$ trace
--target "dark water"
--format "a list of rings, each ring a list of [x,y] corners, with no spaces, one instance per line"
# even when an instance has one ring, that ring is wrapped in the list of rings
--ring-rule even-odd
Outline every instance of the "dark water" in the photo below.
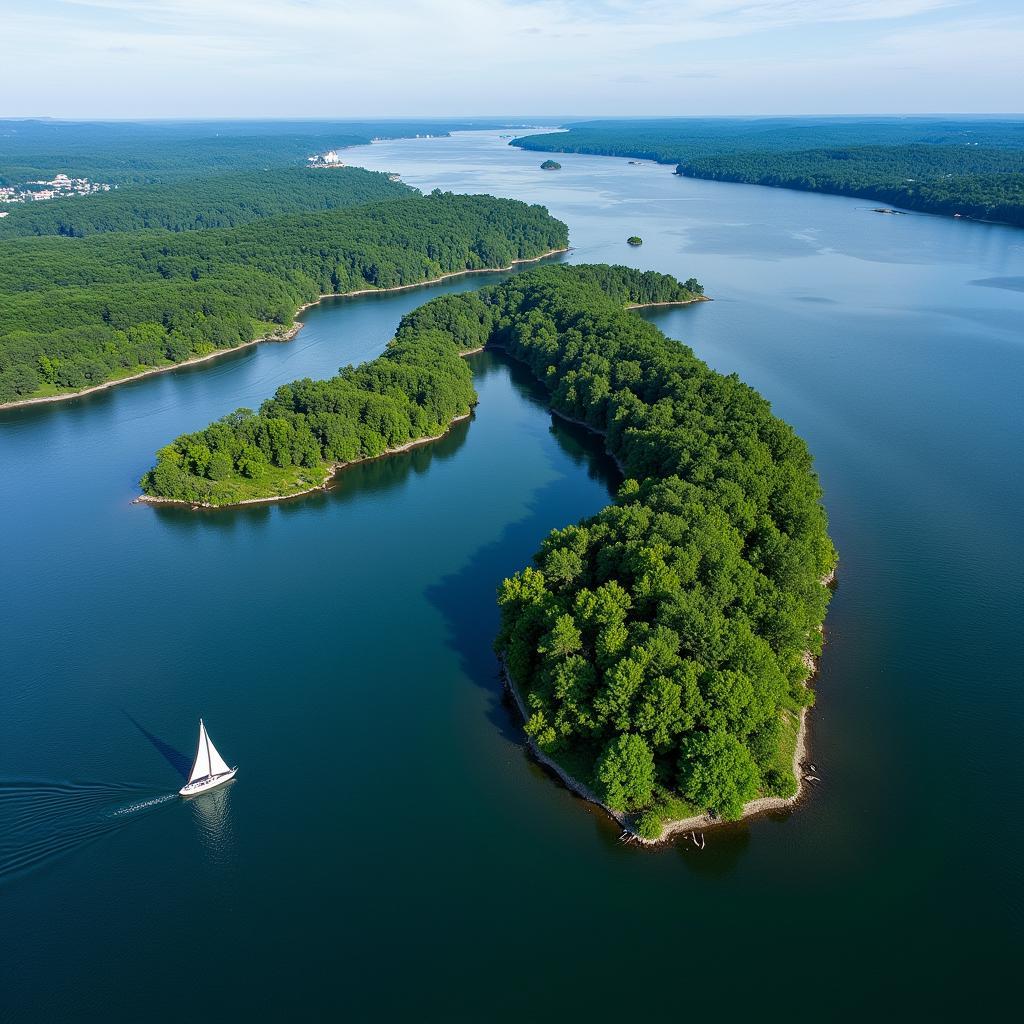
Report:
[[[570,224],[577,260],[622,261],[703,279],[715,303],[649,314],[664,330],[759,388],[813,447],[842,561],[810,737],[822,782],[796,812],[711,833],[703,853],[680,844],[650,854],[617,844],[617,830],[553,783],[525,758],[491,655],[496,581],[525,563],[546,531],[602,507],[615,473],[587,439],[553,422],[525,374],[494,355],[476,356],[478,415],[435,445],[348,471],[330,494],[283,505],[210,515],[129,505],[157,446],[300,375],[323,376],[379,352],[403,313],[439,291],[477,287],[489,280],[316,307],[298,338],[68,404],[0,417],[0,923],[0,1018],[16,1020],[345,1019],[618,1019],[622,1014],[755,1013],[762,1019],[808,1011],[829,1019],[1003,999],[1020,948],[1021,536],[1024,364],[1024,231],[917,216],[880,217],[853,200],[677,179],[665,168],[567,154],[553,174],[489,134],[376,145],[351,152],[350,161],[401,172],[414,185],[512,195],[547,204]],[[232,786],[188,803],[171,798],[192,756],[198,715],[240,776]]]

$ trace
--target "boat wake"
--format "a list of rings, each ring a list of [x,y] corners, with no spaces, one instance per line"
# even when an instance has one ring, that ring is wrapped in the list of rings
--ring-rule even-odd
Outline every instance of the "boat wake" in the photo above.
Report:
[[[176,799],[173,793],[154,793],[152,787],[130,784],[36,780],[0,780],[0,885],[125,826],[130,821]]]
[[[168,793],[141,802],[135,803],[127,807],[117,809],[112,812],[112,816],[117,817],[136,813],[169,801],[174,800],[176,794]]]

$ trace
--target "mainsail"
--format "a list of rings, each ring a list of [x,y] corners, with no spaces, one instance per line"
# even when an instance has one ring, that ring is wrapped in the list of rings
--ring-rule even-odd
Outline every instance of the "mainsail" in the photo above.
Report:
[[[189,783],[212,776],[230,772],[230,768],[223,759],[210,740],[201,718],[200,723],[198,747],[195,761],[189,777]]]

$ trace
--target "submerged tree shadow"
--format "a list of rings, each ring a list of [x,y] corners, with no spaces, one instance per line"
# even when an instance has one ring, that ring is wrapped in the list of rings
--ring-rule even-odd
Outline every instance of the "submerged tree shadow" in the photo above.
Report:
[[[552,504],[565,504],[565,490],[573,484],[564,474],[536,492],[525,517],[506,526],[496,540],[477,549],[461,569],[441,578],[426,589],[426,598],[441,612],[464,674],[491,697],[486,717],[505,739],[521,745],[523,736],[517,710],[503,686],[493,644],[500,623],[495,593],[502,580],[529,565],[542,539],[553,529],[562,527],[598,510],[583,509],[563,522],[551,522],[549,510]],[[602,439],[583,427],[552,417],[550,431],[560,450],[574,465],[586,468],[587,475],[605,486],[610,498],[623,478],[612,460],[604,451]],[[547,395],[524,366],[497,352],[491,356],[507,368],[516,391],[530,403],[547,412]]]

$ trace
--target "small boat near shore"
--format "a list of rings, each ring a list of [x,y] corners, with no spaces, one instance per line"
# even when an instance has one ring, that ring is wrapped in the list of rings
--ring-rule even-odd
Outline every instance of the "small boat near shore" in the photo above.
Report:
[[[198,747],[195,760],[187,783],[179,790],[179,794],[184,797],[195,796],[230,781],[235,777],[238,768],[228,766],[210,739],[202,719],[200,719]]]

